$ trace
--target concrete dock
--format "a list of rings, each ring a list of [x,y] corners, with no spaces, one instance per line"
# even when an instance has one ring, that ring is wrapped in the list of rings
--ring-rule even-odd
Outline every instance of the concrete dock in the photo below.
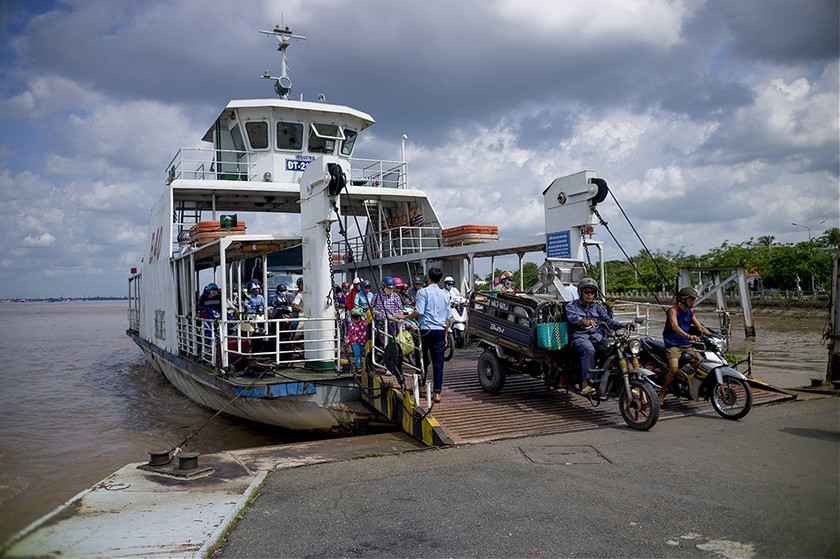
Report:
[[[741,558],[762,557],[838,557],[840,543],[840,399],[833,397],[757,406],[746,419],[735,423],[711,413],[665,419],[648,433],[617,426],[446,448],[269,473],[259,494],[214,558],[298,557],[636,557]]]
[[[744,420],[731,423],[710,410],[688,413],[668,409],[651,432],[637,432],[618,424],[413,452],[427,448],[401,432],[202,455],[198,467],[209,470],[189,480],[148,472],[131,463],[23,531],[2,553],[4,557],[199,557],[404,556],[677,556],[681,557],[838,556],[840,523],[840,399],[834,397],[802,398],[756,406]]]

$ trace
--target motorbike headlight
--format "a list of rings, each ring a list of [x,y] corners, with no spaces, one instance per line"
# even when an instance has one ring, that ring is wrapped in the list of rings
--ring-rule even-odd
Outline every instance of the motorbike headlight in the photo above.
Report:
[[[716,336],[712,338],[713,343],[721,353],[726,353],[728,349],[728,340],[724,337],[720,336]]]
[[[628,342],[628,351],[633,355],[638,355],[641,350],[641,343],[639,339],[633,339]]]

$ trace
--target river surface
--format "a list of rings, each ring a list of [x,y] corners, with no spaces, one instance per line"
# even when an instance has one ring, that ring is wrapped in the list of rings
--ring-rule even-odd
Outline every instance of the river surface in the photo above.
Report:
[[[125,334],[127,302],[120,301],[46,303],[0,303],[0,383],[0,543],[56,507],[128,463],[148,461],[149,451],[171,449],[214,415],[183,397],[160,375],[146,365],[141,352]],[[745,339],[741,319],[733,320],[731,353],[743,356],[752,351],[756,377],[781,387],[808,386],[811,377],[825,377],[828,350],[820,341],[826,322],[826,311],[797,311],[756,316],[757,338]],[[305,438],[226,416],[218,416],[183,448],[202,453],[286,443]],[[702,318],[707,325],[716,326],[715,318]]]
[[[120,301],[48,303],[0,303],[0,411],[0,544],[30,523],[128,463],[148,461],[149,451],[173,448],[214,414],[183,397],[159,374],[146,365],[143,354],[125,333],[127,326],[127,302]],[[201,453],[285,443],[300,439],[280,430],[221,415],[204,428],[183,448]]]

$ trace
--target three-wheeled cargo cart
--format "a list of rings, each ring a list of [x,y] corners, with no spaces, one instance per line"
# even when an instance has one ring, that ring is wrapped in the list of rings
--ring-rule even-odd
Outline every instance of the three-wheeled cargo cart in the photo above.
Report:
[[[565,302],[551,295],[530,294],[511,292],[473,292],[469,301],[469,334],[484,350],[478,360],[478,376],[483,389],[494,394],[501,391],[509,374],[524,374],[541,379],[550,387],[580,394],[580,360],[578,354],[570,345],[570,326],[565,317]],[[597,391],[588,397],[593,406],[617,397],[620,413],[629,427],[647,431],[657,422],[659,414],[658,399],[650,371],[639,367],[637,355],[640,349],[639,338],[629,329],[610,330],[606,324],[601,324],[609,336],[606,341],[596,346],[596,368],[591,371],[594,377],[591,384]]]

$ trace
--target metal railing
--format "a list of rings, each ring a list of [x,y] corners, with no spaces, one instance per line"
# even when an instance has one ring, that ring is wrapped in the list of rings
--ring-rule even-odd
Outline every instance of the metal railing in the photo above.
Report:
[[[129,330],[135,332],[139,332],[140,326],[140,313],[138,308],[129,308],[127,312],[128,312],[128,318]]]
[[[350,158],[350,184],[354,186],[364,186],[390,188],[407,188],[406,173],[406,164],[402,162],[354,158]]]
[[[349,262],[348,256],[352,254],[357,261],[366,258],[372,259],[420,253],[426,251],[441,248],[441,228],[432,226],[402,226],[365,235],[350,238],[333,243],[332,252],[342,255],[342,263]]]
[[[243,358],[255,360],[258,365],[276,368],[296,366],[308,362],[332,363],[338,371],[341,358],[337,320],[333,318],[315,318],[228,320],[195,318],[181,315],[178,319],[178,346],[181,354],[221,369],[227,369],[231,365],[237,366]]]
[[[412,321],[386,318],[382,319],[373,319],[371,327],[371,363],[376,367],[396,376],[401,385],[405,386],[405,377],[410,377],[412,381],[411,385],[412,395],[415,405],[420,406],[420,386],[424,385],[426,407],[430,408],[432,404],[432,383],[431,376],[427,377],[420,337],[419,327]],[[386,346],[392,342],[396,343],[403,356],[401,364],[402,379],[389,369],[384,359]],[[403,332],[408,332],[412,341],[410,346],[406,346],[407,342],[402,339]]]
[[[252,177],[250,171],[252,167],[249,153],[245,151],[204,148],[181,147],[166,167],[166,180],[168,184],[177,179],[204,180],[262,180],[262,177]],[[406,176],[406,164],[402,162],[366,159],[350,159],[350,181],[351,185],[387,188],[407,188]]]
[[[249,173],[251,166],[248,152],[233,150],[223,150],[203,148],[191,148],[181,147],[166,168],[167,184],[178,179],[201,180],[251,180]]]

